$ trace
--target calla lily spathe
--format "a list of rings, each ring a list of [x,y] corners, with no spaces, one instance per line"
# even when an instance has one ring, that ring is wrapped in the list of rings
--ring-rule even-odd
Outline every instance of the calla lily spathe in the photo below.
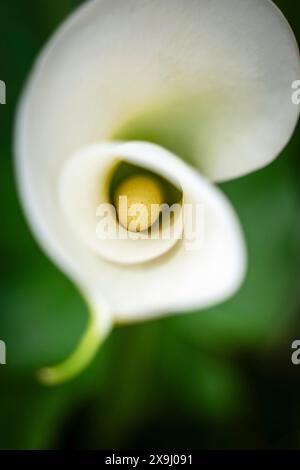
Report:
[[[78,10],[59,30],[42,53],[34,68],[19,109],[16,136],[16,166],[21,198],[33,230],[45,251],[77,285],[89,303],[91,314],[90,326],[74,354],[61,365],[42,371],[42,378],[49,383],[56,383],[74,375],[87,364],[114,323],[143,319],[185,309],[203,308],[228,298],[240,286],[245,270],[245,248],[238,221],[228,201],[210,181],[228,180],[258,169],[271,162],[285,146],[293,133],[300,110],[291,100],[291,83],[300,76],[299,52],[292,31],[278,8],[268,0],[91,0]],[[96,210],[107,175],[118,160],[134,163],[162,175],[181,189],[186,203],[204,204],[206,213],[205,240],[201,249],[195,252],[185,250],[183,241],[176,238],[169,243],[137,240],[104,243],[95,238]]]

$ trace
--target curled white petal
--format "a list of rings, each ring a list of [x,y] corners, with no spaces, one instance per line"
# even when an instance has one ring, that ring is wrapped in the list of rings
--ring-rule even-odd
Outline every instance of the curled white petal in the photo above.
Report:
[[[120,149],[122,155],[143,155],[143,159],[162,175],[178,182],[183,192],[184,208],[200,209],[199,218],[195,217],[195,213],[188,213],[184,220],[184,236],[174,247],[163,256],[144,265],[124,266],[106,283],[117,321],[138,320],[156,315],[168,314],[170,312],[180,312],[184,309],[203,308],[219,302],[231,296],[240,285],[243,279],[246,262],[245,247],[240,226],[232,207],[220,191],[179,158],[159,146],[141,142],[124,143]],[[114,291],[119,294],[114,297]]]
[[[164,237],[163,233],[149,235],[142,233],[131,234],[118,223],[116,215],[107,196],[107,182],[110,174],[120,159],[153,170],[157,170],[161,175],[161,165],[158,160],[165,157],[158,150],[154,152],[150,150],[150,158],[145,150],[145,146],[131,146],[114,143],[102,143],[92,145],[80,150],[65,163],[60,181],[60,198],[63,209],[75,233],[79,235],[84,243],[97,255],[115,263],[126,264],[135,264],[149,261],[162,255],[170,249],[182,235],[182,226],[180,213],[176,214],[176,219],[173,225],[174,229],[169,237]],[[101,215],[101,210],[108,218],[112,229],[101,237],[99,220]],[[169,170],[167,175],[170,181],[176,184],[173,173]]]
[[[156,259],[139,264],[121,264],[107,261],[100,253],[96,254],[88,239],[85,244],[76,228],[78,223],[72,224],[63,209],[59,181],[53,189],[53,198],[49,202],[55,201],[55,209],[52,213],[50,206],[39,212],[39,202],[28,186],[23,189],[32,223],[44,247],[53,256],[64,271],[68,273],[99,307],[98,314],[102,314],[101,305],[108,305],[113,321],[121,321],[140,320],[154,316],[196,308],[206,307],[229,297],[240,286],[245,270],[245,249],[240,227],[234,212],[226,198],[215,187],[179,158],[159,146],[142,142],[102,144],[93,147],[90,156],[99,157],[99,150],[127,158],[131,161],[138,161],[167,178],[178,183],[182,189],[185,205],[204,208],[204,218],[200,218],[200,224],[194,226],[194,219],[188,216],[184,220],[184,237],[163,255]],[[95,158],[100,170],[102,159]],[[22,180],[25,185],[27,181],[23,174]],[[139,239],[135,244],[138,251]],[[71,200],[74,193],[71,186]],[[70,159],[71,170],[74,162]],[[83,158],[79,153],[76,158]],[[79,216],[79,223],[84,220]],[[152,243],[152,239],[144,242]]]

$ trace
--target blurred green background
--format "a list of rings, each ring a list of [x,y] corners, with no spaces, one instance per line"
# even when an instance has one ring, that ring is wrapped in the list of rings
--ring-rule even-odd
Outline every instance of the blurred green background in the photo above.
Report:
[[[1,161],[0,184],[1,189],[0,338],[7,343],[7,366],[0,366],[0,449],[17,449],[182,448],[208,449],[223,448],[300,448],[300,368],[291,364],[291,342],[300,338],[300,250],[299,223],[300,201],[299,168],[298,160],[300,140],[299,128],[280,158],[266,169],[221,186],[238,212],[245,232],[249,251],[249,268],[246,281],[238,294],[225,304],[205,311],[115,329],[102,348],[93,364],[76,381],[54,388],[45,388],[35,381],[35,371],[41,366],[54,363],[64,358],[75,346],[87,321],[87,311],[83,301],[74,287],[43,254],[35,242],[24,219],[17,196],[13,171],[13,126],[16,104],[26,77],[39,50],[60,22],[81,2],[73,0],[1,0],[0,53],[0,78],[7,83],[7,106],[0,106],[0,153]],[[277,2],[300,40],[300,5],[294,0],[278,0]]]

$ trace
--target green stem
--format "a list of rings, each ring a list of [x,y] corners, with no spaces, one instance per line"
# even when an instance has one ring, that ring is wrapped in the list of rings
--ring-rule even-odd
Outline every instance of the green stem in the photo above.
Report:
[[[94,357],[101,343],[106,335],[106,332],[100,331],[99,322],[96,316],[91,318],[91,319],[84,335],[73,353],[63,362],[57,365],[41,369],[38,373],[38,377],[41,382],[46,385],[57,385],[75,377],[84,370]]]

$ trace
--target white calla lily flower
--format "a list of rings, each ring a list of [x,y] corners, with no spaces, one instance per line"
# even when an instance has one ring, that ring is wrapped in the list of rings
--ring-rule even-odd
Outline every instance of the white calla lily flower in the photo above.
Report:
[[[269,0],[91,0],[78,10],[59,30],[42,53],[34,69],[24,94],[19,111],[16,136],[17,174],[22,201],[33,230],[45,251],[78,286],[89,303],[91,315],[90,325],[73,355],[60,365],[43,370],[40,374],[46,383],[58,383],[77,374],[91,359],[114,323],[140,320],[187,309],[204,308],[227,299],[237,290],[244,276],[246,261],[243,237],[235,214],[228,201],[210,181],[221,181],[240,176],[265,166],[277,156],[291,137],[299,115],[299,107],[291,102],[291,83],[300,76],[299,52],[291,29],[279,9]],[[153,202],[161,199],[157,181],[161,178],[181,194],[181,208],[172,221],[172,236],[146,238],[144,229],[127,238],[128,227],[121,224],[123,214],[109,211],[108,224],[113,228],[118,228],[122,236],[106,239],[99,234],[99,205],[111,202],[110,189],[114,174],[123,163],[151,174],[151,178],[128,185],[130,194],[147,199],[154,193]],[[203,224],[195,230],[191,216],[186,208],[203,207]],[[156,236],[164,231],[158,224]],[[143,195],[147,185],[152,189]]]

